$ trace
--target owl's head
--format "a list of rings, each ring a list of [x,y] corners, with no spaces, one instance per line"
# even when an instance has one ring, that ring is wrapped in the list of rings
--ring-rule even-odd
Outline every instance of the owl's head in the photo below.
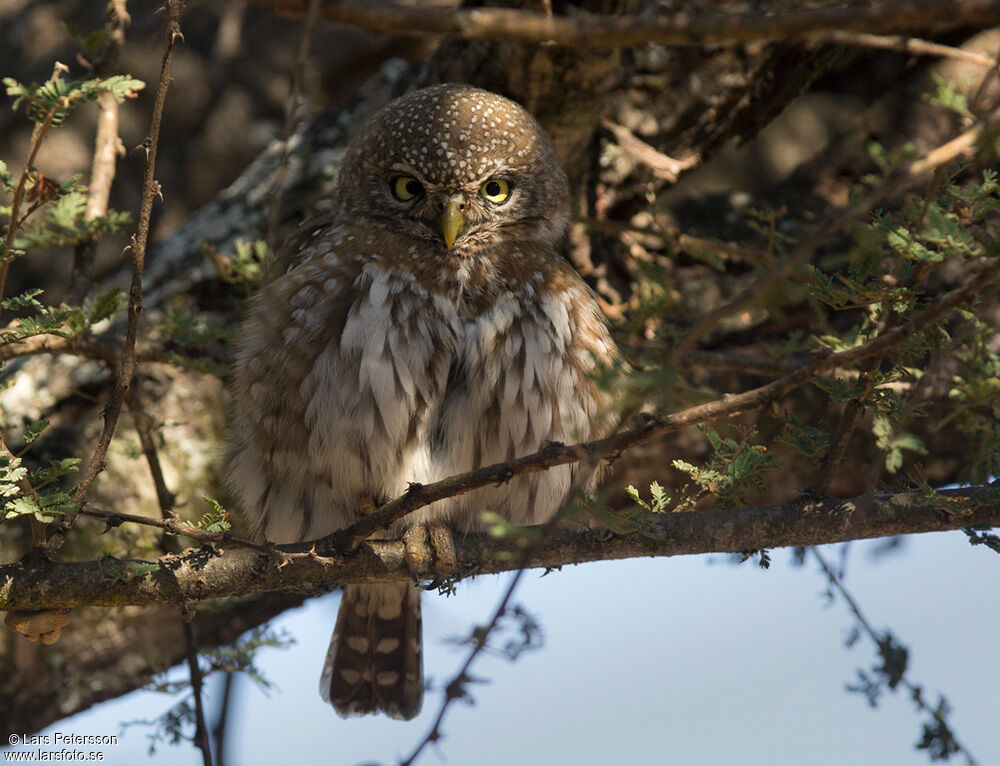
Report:
[[[513,101],[468,85],[444,84],[412,92],[388,104],[363,127],[348,148],[341,170],[337,196],[342,210],[352,216],[437,245],[445,252],[466,256],[502,236],[505,241],[532,240],[553,246],[563,235],[568,218],[568,183],[551,143],[531,114]]]

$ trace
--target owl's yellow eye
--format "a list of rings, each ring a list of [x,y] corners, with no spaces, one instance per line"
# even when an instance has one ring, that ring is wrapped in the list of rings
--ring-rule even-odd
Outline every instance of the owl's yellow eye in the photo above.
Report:
[[[488,180],[481,185],[480,192],[486,199],[496,204],[501,204],[507,200],[510,194],[510,187],[508,181],[498,178]]]
[[[411,176],[397,176],[392,180],[391,185],[393,194],[399,201],[408,201],[414,198],[423,192],[423,186],[419,181]]]

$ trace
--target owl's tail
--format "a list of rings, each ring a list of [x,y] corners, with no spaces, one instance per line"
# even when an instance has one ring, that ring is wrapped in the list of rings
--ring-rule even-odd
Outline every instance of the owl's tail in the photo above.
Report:
[[[340,716],[364,715],[382,711],[393,718],[407,720],[417,716],[422,706],[423,684],[421,629],[420,590],[411,583],[345,586],[336,624],[320,681],[320,692]]]

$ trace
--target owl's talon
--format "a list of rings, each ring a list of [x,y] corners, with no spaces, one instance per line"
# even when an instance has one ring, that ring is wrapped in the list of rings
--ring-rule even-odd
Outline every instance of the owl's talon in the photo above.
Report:
[[[405,559],[408,571],[415,584],[420,584],[422,570],[426,568],[427,561],[425,552],[428,544],[428,528],[421,524],[417,524],[408,528],[403,536],[405,548]]]
[[[430,543],[434,553],[435,573],[439,576],[452,575],[457,569],[457,558],[452,531],[447,527],[440,524],[430,524],[428,528]]]

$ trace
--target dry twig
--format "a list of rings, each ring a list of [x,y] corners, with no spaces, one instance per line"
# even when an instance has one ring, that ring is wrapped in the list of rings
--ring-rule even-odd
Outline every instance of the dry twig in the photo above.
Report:
[[[202,693],[203,678],[201,669],[198,662],[198,653],[192,613],[189,619],[182,617],[182,623],[190,681],[195,705],[195,726],[194,743],[202,753],[203,766],[212,766],[211,752],[207,728],[205,720]]]
[[[293,69],[292,82],[284,121],[280,137],[282,143],[280,157],[274,174],[272,187],[268,203],[266,230],[266,241],[269,253],[273,254],[276,248],[278,227],[280,222],[282,201],[288,165],[291,153],[291,142],[299,117],[302,85],[312,37],[315,29],[321,4],[320,0],[309,0],[308,10],[300,38]]]
[[[808,35],[808,41],[819,44],[826,43],[873,48],[911,54],[917,56],[928,56],[958,60],[977,66],[992,69],[996,68],[997,62],[991,58],[975,52],[916,38],[904,36],[888,36],[842,30],[827,30]]]
[[[854,616],[862,630],[878,648],[882,646],[885,637],[879,635],[861,610],[857,602],[843,584],[835,572],[817,548],[813,547],[808,550],[819,564],[830,585],[842,598]],[[940,706],[932,707],[924,701],[921,686],[914,683],[904,676],[898,680],[907,691],[919,710],[928,713],[942,726],[952,733],[951,742],[958,752],[963,752],[970,766],[978,763],[965,745],[957,740]]]
[[[422,6],[326,4],[321,15],[327,24],[354,26],[377,32],[410,35],[426,35],[511,41],[536,44],[546,42],[577,48],[612,48],[653,43],[701,46],[799,38],[829,29],[873,33],[886,33],[923,28],[948,28],[966,24],[991,24],[1000,22],[1000,6],[993,0],[900,0],[873,5],[858,4],[780,11],[766,14],[758,12],[729,13],[680,11],[638,16],[558,15],[503,8],[431,8]],[[305,16],[308,8],[306,0],[251,0],[254,4],[293,16]]]
[[[98,509],[86,503],[79,513],[84,516],[103,520],[110,526],[117,526],[128,522],[158,528],[169,534],[186,537],[197,541],[202,544],[217,544],[244,547],[274,556],[280,556],[280,552],[270,543],[261,543],[245,539],[226,532],[212,532],[191,525],[172,514],[161,519]]]
[[[159,185],[155,178],[156,154],[166,95],[170,81],[170,63],[175,42],[182,37],[179,23],[182,0],[167,0],[167,29],[158,87],[155,99],[150,131],[144,145],[146,160],[139,220],[136,233],[127,249],[132,262],[132,278],[128,300],[126,333],[116,382],[104,414],[104,423],[98,443],[83,475],[75,497],[78,505],[69,511],[47,542],[46,547],[50,555],[57,551],[64,541],[66,533],[74,523],[94,481],[103,469],[105,460],[136,366],[135,352],[139,315],[142,310],[142,278],[153,202],[159,191]]]

